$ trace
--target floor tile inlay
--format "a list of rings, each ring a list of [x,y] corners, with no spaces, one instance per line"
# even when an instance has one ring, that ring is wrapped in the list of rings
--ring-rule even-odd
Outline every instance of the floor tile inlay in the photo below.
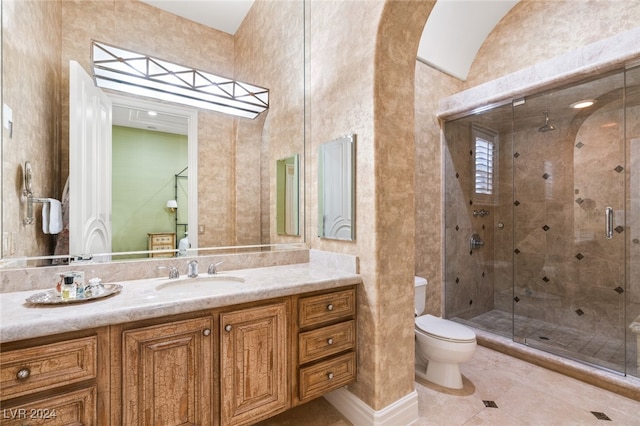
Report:
[[[483,400],[485,407],[492,408],[498,408],[497,404],[493,401],[487,400]]]
[[[592,411],[591,412],[598,420],[602,420],[611,421],[611,420],[605,413]]]

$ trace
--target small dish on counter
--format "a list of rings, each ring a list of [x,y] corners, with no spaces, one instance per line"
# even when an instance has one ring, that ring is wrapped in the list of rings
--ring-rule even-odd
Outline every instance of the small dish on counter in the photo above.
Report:
[[[63,299],[59,293],[54,289],[32,295],[26,299],[26,302],[33,304],[56,305],[60,305],[78,303],[82,303],[104,298],[112,296],[119,293],[122,289],[122,285],[116,284],[103,284],[104,291],[98,294],[83,298]]]

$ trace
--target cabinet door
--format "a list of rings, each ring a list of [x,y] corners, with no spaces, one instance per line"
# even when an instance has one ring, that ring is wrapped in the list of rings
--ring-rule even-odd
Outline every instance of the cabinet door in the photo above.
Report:
[[[211,317],[200,318],[127,331],[123,335],[123,368],[122,372],[123,392],[122,396],[123,424],[130,425],[212,425],[212,398],[213,340],[211,332],[213,322]]]
[[[220,316],[221,332],[221,424],[226,425],[251,424],[289,408],[288,388],[287,353],[287,322],[288,304],[284,303],[247,309],[224,314]]]

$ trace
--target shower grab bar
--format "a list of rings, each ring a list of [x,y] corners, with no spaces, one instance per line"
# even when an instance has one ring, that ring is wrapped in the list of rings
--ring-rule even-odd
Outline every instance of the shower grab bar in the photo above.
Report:
[[[607,239],[612,239],[613,237],[613,208],[608,206],[605,210],[605,235]]]

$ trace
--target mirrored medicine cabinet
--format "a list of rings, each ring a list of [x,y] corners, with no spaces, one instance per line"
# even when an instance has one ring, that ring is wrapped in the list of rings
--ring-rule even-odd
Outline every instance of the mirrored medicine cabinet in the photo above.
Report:
[[[355,192],[354,188],[355,168],[355,152],[356,134],[349,134],[323,144],[319,146],[318,165],[318,219],[318,236],[322,238],[352,241],[355,239]]]

